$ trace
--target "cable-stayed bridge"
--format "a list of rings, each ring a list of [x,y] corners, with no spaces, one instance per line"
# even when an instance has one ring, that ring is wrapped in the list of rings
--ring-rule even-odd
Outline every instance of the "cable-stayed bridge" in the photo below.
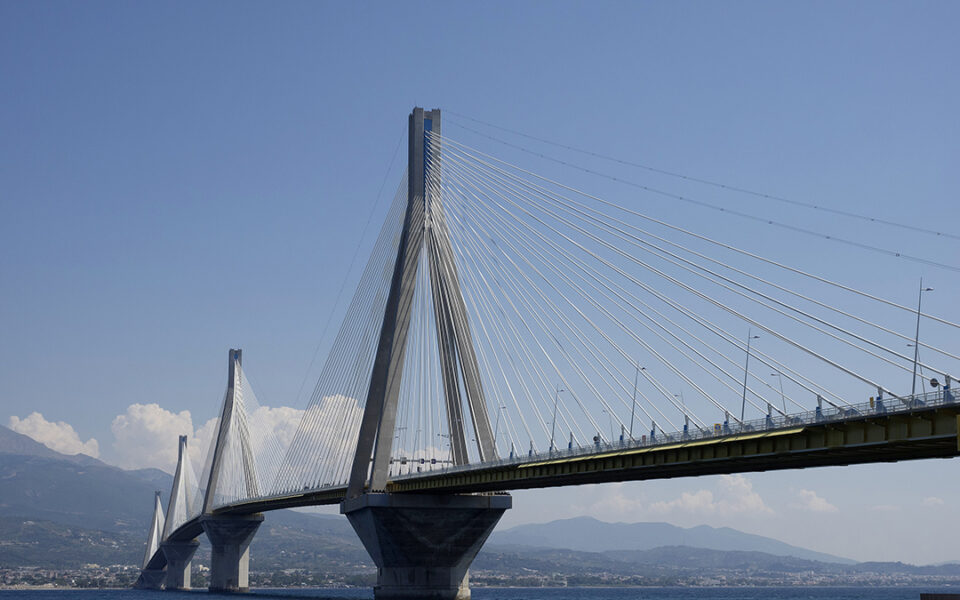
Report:
[[[916,306],[905,306],[870,290],[824,276],[647,213],[640,202],[618,202],[510,162],[442,133],[440,111],[415,109],[410,117],[407,169],[293,439],[282,439],[260,406],[242,366],[242,352],[231,349],[218,426],[198,472],[192,462],[183,436],[172,490],[166,511],[157,496],[140,586],[188,589],[196,538],[204,532],[212,543],[211,590],[246,590],[249,546],[267,510],[339,503],[379,568],[377,598],[469,598],[468,565],[512,499],[506,493],[515,489],[957,456],[959,406],[951,386],[960,356],[927,339],[952,340],[960,324],[922,310],[924,286],[920,284]],[[832,241],[938,270],[957,270],[952,265],[843,238]],[[943,238],[954,234],[889,223]],[[706,203],[676,193],[676,201]],[[810,236],[818,232],[783,224]],[[902,333],[891,322],[912,325]]]

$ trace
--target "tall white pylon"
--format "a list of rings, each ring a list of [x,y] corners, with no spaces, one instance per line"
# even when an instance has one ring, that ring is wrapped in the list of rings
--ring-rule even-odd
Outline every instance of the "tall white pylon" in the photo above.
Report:
[[[228,487],[235,487],[239,483],[246,498],[254,498],[260,496],[256,468],[250,444],[250,433],[242,398],[241,368],[242,350],[232,348],[229,352],[228,373],[228,384],[221,413],[205,494],[202,513],[210,514],[214,508],[219,488],[225,477],[230,479],[238,476],[242,478],[238,481],[229,481]],[[238,469],[240,473],[225,472],[225,470]],[[232,461],[239,461],[240,465],[226,464]]]
[[[146,545],[142,568],[146,569],[152,558],[159,548],[163,535],[165,520],[164,512],[161,500],[161,491],[155,492],[155,505]]]
[[[162,540],[166,540],[174,530],[194,516],[190,514],[196,492],[195,486],[190,475],[189,458],[187,452],[187,435],[180,435],[179,440],[178,460],[165,518]]]

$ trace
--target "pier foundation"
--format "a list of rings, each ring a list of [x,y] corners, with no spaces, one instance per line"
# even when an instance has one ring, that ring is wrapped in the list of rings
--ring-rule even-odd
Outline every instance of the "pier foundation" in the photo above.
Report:
[[[346,500],[341,504],[341,512],[345,514],[378,568],[378,574],[374,594],[376,600],[470,600],[468,569],[479,550],[505,511],[513,505],[510,495],[424,495],[373,493]]]
[[[215,592],[249,592],[249,546],[256,532],[264,519],[262,513],[246,516],[201,516],[201,524],[211,544],[211,568],[209,590]]]
[[[159,546],[167,561],[165,590],[189,591],[191,585],[191,560],[199,545],[199,541],[193,540],[188,542],[164,542]]]

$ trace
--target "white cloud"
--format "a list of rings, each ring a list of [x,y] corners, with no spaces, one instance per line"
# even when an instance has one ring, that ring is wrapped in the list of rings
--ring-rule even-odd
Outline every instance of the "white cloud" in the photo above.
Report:
[[[944,500],[938,497],[927,497],[923,499],[922,504],[923,506],[930,507],[940,506],[944,505]]]
[[[815,491],[804,489],[799,490],[799,497],[798,502],[789,505],[793,508],[814,512],[822,512],[826,513],[839,512],[837,507],[818,495]]]
[[[47,420],[38,412],[34,412],[22,419],[14,415],[9,418],[9,428],[17,432],[28,436],[53,450],[64,454],[71,455],[82,453],[95,458],[99,456],[99,443],[95,438],[91,438],[85,442],[81,441],[80,437],[71,425],[62,421],[52,422]]]
[[[276,479],[273,491],[278,492],[325,485],[340,479],[344,474],[345,463],[341,458],[352,456],[356,447],[363,411],[356,399],[339,394],[323,397],[317,404],[302,412],[277,414],[277,438],[282,441],[288,435],[290,440],[287,444],[294,459],[291,464],[286,464]],[[313,460],[297,460],[298,456],[313,456]]]
[[[187,435],[193,437],[194,431],[190,411],[186,410],[176,413],[164,409],[155,403],[147,404],[136,403],[129,406],[124,414],[116,416],[110,426],[115,439],[113,445],[118,455],[118,465],[124,468],[142,468],[153,467],[172,473],[175,468],[178,450],[178,435]]]
[[[742,475],[722,475],[719,480],[716,492],[703,489],[693,492],[684,492],[675,500],[654,502],[649,507],[650,511],[662,514],[680,512],[708,515],[726,515],[739,513],[762,514],[772,514],[773,510],[767,506],[760,495],[754,490],[750,481]]]
[[[119,466],[126,468],[158,468],[171,473],[176,469],[178,435],[187,435],[189,457],[197,477],[201,480],[210,448],[218,432],[219,418],[213,418],[195,427],[190,411],[172,412],[155,403],[147,404],[136,403],[127,407],[125,412],[115,417],[111,426],[114,437],[113,446],[117,453]],[[266,490],[272,484],[287,449],[295,436],[304,414],[303,410],[286,407],[258,406],[247,419],[251,449],[256,459],[261,487]],[[240,455],[235,452],[227,452],[227,461]],[[198,481],[201,486],[206,482]]]

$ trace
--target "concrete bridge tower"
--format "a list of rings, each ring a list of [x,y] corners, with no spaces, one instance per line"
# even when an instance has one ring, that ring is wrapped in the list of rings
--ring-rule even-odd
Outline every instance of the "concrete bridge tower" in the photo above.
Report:
[[[249,546],[264,518],[261,513],[238,516],[213,514],[214,504],[223,473],[226,447],[232,431],[234,438],[230,443],[239,444],[238,454],[241,458],[243,483],[248,497],[256,497],[258,493],[255,465],[249,443],[249,435],[242,432],[246,427],[243,414],[237,410],[240,382],[242,350],[232,348],[229,352],[228,371],[228,385],[221,413],[219,427],[208,479],[200,523],[211,544],[211,568],[209,590],[217,592],[249,592]]]
[[[376,600],[412,599],[463,600],[470,598],[468,567],[511,501],[510,495],[452,495],[387,494],[386,487],[417,271],[422,251],[426,250],[453,460],[454,464],[466,464],[468,456],[462,413],[461,382],[476,438],[479,459],[491,460],[496,454],[473,342],[449,237],[439,188],[441,149],[437,139],[441,124],[440,111],[415,108],[409,118],[408,169],[408,203],[349,483],[342,509],[379,569],[375,595]]]

